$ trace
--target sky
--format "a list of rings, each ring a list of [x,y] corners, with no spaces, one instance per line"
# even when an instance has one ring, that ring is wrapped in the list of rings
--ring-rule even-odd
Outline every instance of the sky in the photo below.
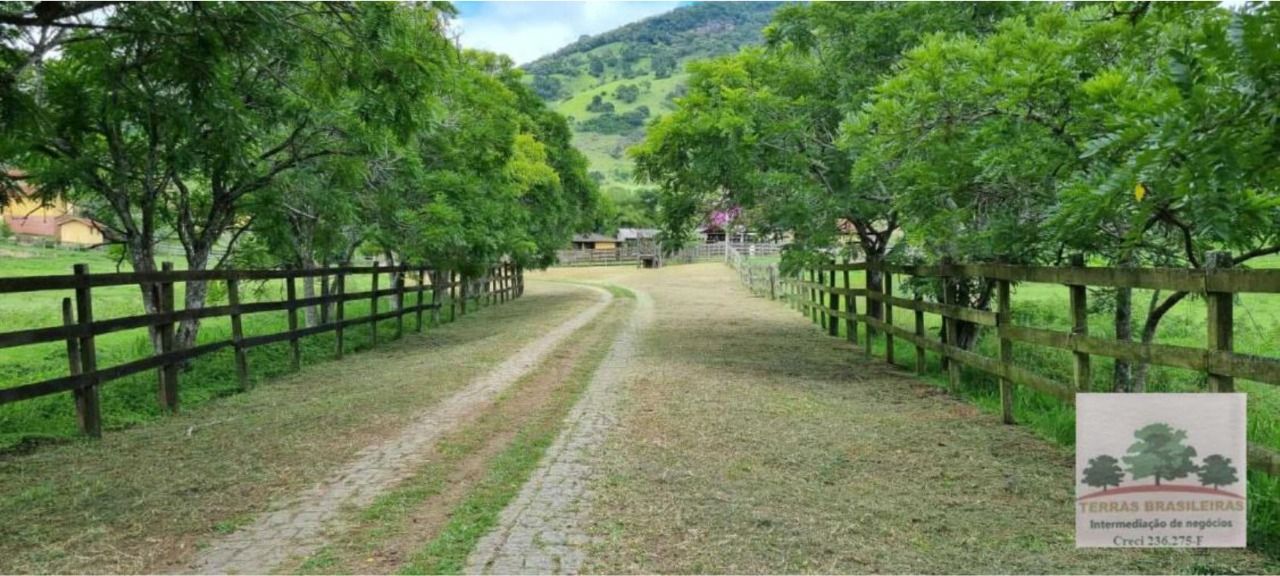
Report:
[[[454,21],[455,33],[460,34],[460,42],[464,47],[481,49],[507,54],[519,65],[538,58],[574,41],[584,34],[598,34],[628,23],[671,10],[685,2],[667,1],[639,2],[617,2],[598,0],[573,2],[532,2],[510,1],[488,2],[464,1],[453,3],[459,9],[459,17]]]

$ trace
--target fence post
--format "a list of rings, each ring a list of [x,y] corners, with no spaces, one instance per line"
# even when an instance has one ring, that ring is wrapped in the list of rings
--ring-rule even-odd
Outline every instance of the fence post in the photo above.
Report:
[[[300,370],[301,356],[299,340],[297,333],[298,327],[297,310],[296,277],[291,270],[286,280],[286,304],[291,364],[291,368],[294,372]]]
[[[395,292],[394,300],[396,308],[396,339],[403,338],[404,318],[404,302],[405,274],[407,270],[402,260],[395,274],[394,284]]]
[[[430,321],[432,326],[438,326],[440,323],[440,312],[442,304],[443,293],[440,287],[440,283],[442,272],[438,270],[431,270],[427,272],[427,277],[430,279],[432,300],[431,305],[431,317]]]
[[[234,270],[229,270],[226,281],[228,298],[228,303],[230,307],[230,318],[232,330],[232,340],[238,381],[242,390],[248,390],[250,386],[247,356],[243,343],[243,332],[238,285],[238,279]],[[341,342],[341,336],[339,331],[339,342]],[[342,314],[339,312],[339,320]]]
[[[999,337],[999,346],[1002,375],[999,382],[1002,413],[1002,421],[1006,424],[1014,424],[1013,405],[1013,383],[1008,377],[1012,363],[1012,340],[1007,337],[1006,328],[1012,324],[1010,281],[1002,279],[997,281],[997,329]]]
[[[448,298],[450,310],[450,322],[456,320],[457,312],[457,297],[458,288],[457,273],[451,269],[447,274],[448,282],[447,281]]]
[[[808,300],[810,316],[813,323],[821,325],[820,298],[821,294],[817,286],[821,284],[821,272],[815,269],[810,269],[810,277],[809,298]]]
[[[101,418],[98,386],[94,386],[82,386],[73,390],[73,398],[77,414],[77,422],[82,433],[92,437],[101,437]],[[85,337],[67,337],[66,344],[69,372],[70,376],[81,376],[84,372],[82,368],[84,358],[82,352],[81,343]],[[62,304],[63,325],[68,326],[76,325],[76,321],[71,298],[63,298]],[[93,329],[88,324],[81,327],[87,335]]]
[[[320,325],[329,324],[329,274],[320,273]],[[328,270],[329,265],[325,263],[325,267],[320,270]]]
[[[840,297],[836,293],[836,259],[831,259],[831,269],[827,274],[827,287],[832,290],[827,295],[827,306],[831,311],[827,316],[827,334],[840,339],[840,317],[836,317],[840,312]]]
[[[1087,286],[1072,283],[1069,287],[1070,295],[1070,307],[1072,322],[1072,336],[1088,336]],[[1087,391],[1091,385],[1091,376],[1090,357],[1088,353],[1080,352],[1073,352],[1074,360],[1073,378],[1075,387],[1078,391]],[[1070,258],[1070,265],[1074,268],[1082,268],[1085,263],[1084,256],[1080,254],[1073,254]]]
[[[416,321],[415,332],[421,333],[423,329],[424,300],[425,280],[425,267],[420,267],[416,269],[417,275]]]
[[[914,300],[917,304],[914,314],[914,331],[917,338],[922,342],[925,336],[925,324],[924,313],[920,306],[923,302],[923,298],[921,293],[916,291],[914,295]],[[925,366],[926,360],[924,347],[917,341],[915,348],[915,371],[917,375],[923,375],[925,372]]]
[[[875,333],[870,322],[871,318],[870,313],[872,309],[871,302],[871,283],[870,279],[871,273],[871,261],[867,260],[864,267],[864,284],[863,288],[865,309],[867,312],[867,322],[865,322],[865,328],[864,351],[869,358],[873,352],[873,342]]]
[[[894,335],[892,331],[893,325],[893,307],[890,301],[893,293],[893,279],[891,270],[882,267],[882,294],[884,298],[882,302],[883,315],[886,353],[886,360],[890,365],[895,363],[894,345],[895,345]]]
[[[336,276],[336,283],[335,288],[337,293],[334,312],[335,312],[335,357],[340,360],[343,356],[344,341],[345,293],[345,279],[346,275],[345,270],[349,264],[344,263],[340,265],[340,270]]]
[[[960,364],[950,358],[950,348],[955,346],[958,341],[958,327],[956,319],[948,314],[954,313],[944,307],[943,319],[945,328],[944,332],[945,338],[943,350],[944,354],[943,360],[948,372],[949,382],[949,387],[952,393],[959,393],[960,385]],[[948,257],[943,260],[943,298],[945,307],[959,306],[959,300],[956,288],[956,278],[952,276],[952,260]]]
[[[327,279],[328,275],[322,272],[319,276],[321,303],[319,307],[319,317],[321,326],[329,324],[329,289]],[[320,270],[327,270],[327,263],[324,268]]]
[[[1211,292],[1206,289],[1207,313],[1208,348],[1209,352],[1233,352],[1233,302],[1234,294],[1230,292]],[[1217,270],[1233,267],[1233,261],[1231,253],[1227,251],[1210,251],[1205,256],[1205,266],[1207,274],[1212,274]],[[1208,376],[1209,391],[1214,392],[1234,392],[1233,376],[1210,372]],[[1214,362],[1208,364],[1213,367]]]
[[[378,323],[377,317],[378,313],[378,303],[379,297],[378,293],[379,275],[379,264],[376,259],[373,263],[373,268],[371,276],[371,290],[369,319],[371,332],[371,347],[376,347],[378,339],[377,335]]]
[[[491,306],[497,302],[496,282],[497,266],[491,267],[486,275],[483,288],[485,292],[485,301],[486,305]]]
[[[777,300],[777,271],[775,265],[772,264],[767,267],[769,280],[769,288],[770,300]]]
[[[846,332],[846,338],[852,343],[856,344],[856,323],[854,317],[854,298],[851,292],[852,288],[849,266],[850,261],[847,255],[843,260],[845,267],[841,274],[844,288],[846,292],[844,296],[844,308],[847,316],[844,321]]]
[[[471,280],[466,274],[462,274],[460,280],[460,287],[458,287],[462,293],[462,300],[458,309],[462,312],[462,316],[467,316],[467,296],[471,295],[467,293],[471,291]]]
[[[176,412],[178,408],[178,364],[173,361],[167,361],[159,370],[159,378],[157,394],[158,401],[162,409],[169,412]],[[154,285],[157,297],[157,310],[163,314],[170,314],[174,312],[175,297],[172,277],[173,269],[173,262],[162,262],[162,272],[167,276],[164,280]],[[171,318],[158,325],[162,354],[168,354],[175,351],[175,324]]]

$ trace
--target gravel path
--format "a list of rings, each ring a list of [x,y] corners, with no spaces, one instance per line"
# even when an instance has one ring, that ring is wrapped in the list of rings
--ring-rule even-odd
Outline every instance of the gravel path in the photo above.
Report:
[[[583,552],[588,542],[586,530],[592,476],[599,470],[600,448],[617,421],[617,407],[624,392],[625,376],[633,363],[639,336],[652,319],[654,305],[646,293],[636,292],[637,305],[593,377],[582,397],[567,417],[564,428],[516,499],[503,510],[497,527],[480,541],[468,559],[466,572],[470,574],[578,573],[584,560]]]
[[[507,387],[534,369],[559,343],[592,320],[607,307],[612,297],[606,290],[594,289],[601,295],[597,302],[511,355],[503,363],[474,381],[458,393],[424,413],[394,438],[362,450],[352,462],[319,484],[261,516],[251,524],[218,540],[201,552],[190,568],[195,573],[257,574],[270,572],[290,558],[307,556],[324,545],[324,532],[338,519],[339,513],[346,506],[362,507],[371,504],[379,494],[389,489],[422,464],[422,454],[443,434],[455,428],[469,414],[489,403]]]

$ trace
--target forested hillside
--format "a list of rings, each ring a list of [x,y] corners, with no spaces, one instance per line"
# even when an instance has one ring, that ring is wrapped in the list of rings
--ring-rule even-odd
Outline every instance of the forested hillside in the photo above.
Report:
[[[735,52],[742,47],[762,43],[762,31],[779,3],[702,3],[681,8],[594,36],[585,36],[552,54],[525,65],[526,82],[557,111],[568,118],[574,130],[574,144],[589,157],[591,174],[602,183],[619,210],[640,209],[638,195],[632,192],[631,167],[624,150],[644,138],[644,127],[651,118],[674,109],[673,99],[683,93],[686,77],[685,62]],[[623,225],[643,224],[621,215]]]

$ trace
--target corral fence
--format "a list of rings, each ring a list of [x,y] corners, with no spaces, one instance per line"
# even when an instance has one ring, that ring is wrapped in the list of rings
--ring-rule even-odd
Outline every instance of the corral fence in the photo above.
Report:
[[[176,271],[166,262],[162,271],[90,274],[87,265],[77,264],[72,275],[0,278],[0,295],[50,291],[74,291],[74,297],[62,298],[62,325],[0,333],[0,349],[65,341],[68,375],[0,389],[0,405],[71,391],[81,432],[94,437],[101,434],[100,386],[148,370],[157,370],[157,397],[162,409],[172,412],[178,408],[179,367],[187,361],[228,348],[233,348],[237,378],[242,389],[250,387],[250,369],[246,351],[254,347],[289,341],[292,369],[301,367],[300,338],[334,331],[336,359],[344,355],[344,329],[368,323],[373,347],[378,344],[378,321],[395,319],[395,338],[403,336],[405,315],[414,314],[416,331],[422,332],[426,311],[434,325],[447,310],[449,321],[481,305],[502,303],[524,294],[523,269],[506,262],[477,277],[407,265],[340,266],[307,270],[234,270]],[[98,366],[95,338],[109,333],[144,327],[158,335],[159,347],[151,356],[108,367]],[[93,289],[129,285],[147,286],[156,312],[95,321]],[[229,317],[232,338],[178,349],[175,340],[176,325],[183,320]],[[175,284],[190,281],[225,282],[227,304],[193,309],[175,309]],[[287,331],[246,338],[242,328],[241,315],[273,311],[287,311]],[[244,303],[240,302],[240,282],[283,280],[286,296],[282,299]],[[320,296],[298,298],[297,285],[299,279],[319,279]],[[362,317],[346,318],[345,303],[368,300],[370,313]],[[319,308],[319,319],[315,326],[299,327],[298,311]],[[348,293],[347,282],[367,275],[371,290]],[[389,311],[379,311],[379,299],[392,299]],[[416,294],[416,304],[406,305],[406,294]],[[378,287],[382,277],[390,278],[389,287]]]
[[[1280,359],[1233,352],[1233,305],[1235,294],[1254,293],[1280,294],[1280,269],[1232,269],[1230,253],[1214,252],[1207,259],[1210,265],[1202,269],[1184,269],[1085,267],[1083,257],[1072,258],[1072,266],[1048,267],[948,263],[924,266],[873,265],[864,262],[827,264],[790,276],[775,275],[766,293],[758,267],[736,266],[754,292],[785,301],[838,338],[841,323],[850,342],[863,344],[866,354],[871,355],[873,334],[883,334],[886,361],[894,363],[900,341],[914,351],[914,371],[924,374],[927,352],[939,355],[952,392],[959,391],[961,364],[999,378],[1002,419],[1013,424],[1013,397],[1016,386],[1028,387],[1064,402],[1073,402],[1076,393],[1090,390],[1092,355],[1198,371],[1207,375],[1209,392],[1233,392],[1235,378],[1280,386]],[[1089,336],[1087,298],[1089,287],[1126,288],[1188,292],[1202,296],[1207,303],[1206,348],[1127,341]],[[1014,324],[1010,287],[1015,282],[1063,285],[1069,292],[1071,328],[1070,332]],[[1073,355],[1073,378],[1069,386],[1013,362],[1014,342],[1067,351]],[[994,329],[999,340],[999,356],[994,358],[950,344],[957,341],[960,321]],[[995,310],[976,309],[960,301],[958,283],[972,279],[983,279],[995,283]],[[918,290],[910,298],[894,295],[894,275],[939,280],[943,287],[942,302],[926,301]],[[1248,449],[1249,469],[1280,476],[1280,452],[1251,442]],[[882,271],[880,290],[867,289],[852,287],[852,271]],[[925,335],[925,313],[941,316],[942,328],[937,339]],[[857,299],[882,304],[882,319],[857,311]],[[914,315],[913,330],[896,325],[893,319],[898,312]]]
[[[641,258],[652,255],[652,250],[644,250],[637,246],[624,245],[613,249],[584,249],[562,250],[557,251],[557,265],[570,267],[579,266],[593,266],[638,265]]]
[[[737,272],[743,285],[747,287],[752,294],[777,299],[780,293],[780,284],[782,280],[778,263],[774,261],[765,263],[753,262],[751,258],[777,256],[781,254],[782,245],[769,244],[763,245],[727,246],[725,262]]]
[[[753,256],[771,256],[779,254],[783,245],[775,243],[731,242],[691,244],[671,254],[663,255],[654,247],[624,246],[614,249],[588,250],[565,250],[557,251],[557,266],[603,266],[624,265],[639,266],[644,258],[654,258],[661,264],[682,264],[724,260],[735,251]]]

